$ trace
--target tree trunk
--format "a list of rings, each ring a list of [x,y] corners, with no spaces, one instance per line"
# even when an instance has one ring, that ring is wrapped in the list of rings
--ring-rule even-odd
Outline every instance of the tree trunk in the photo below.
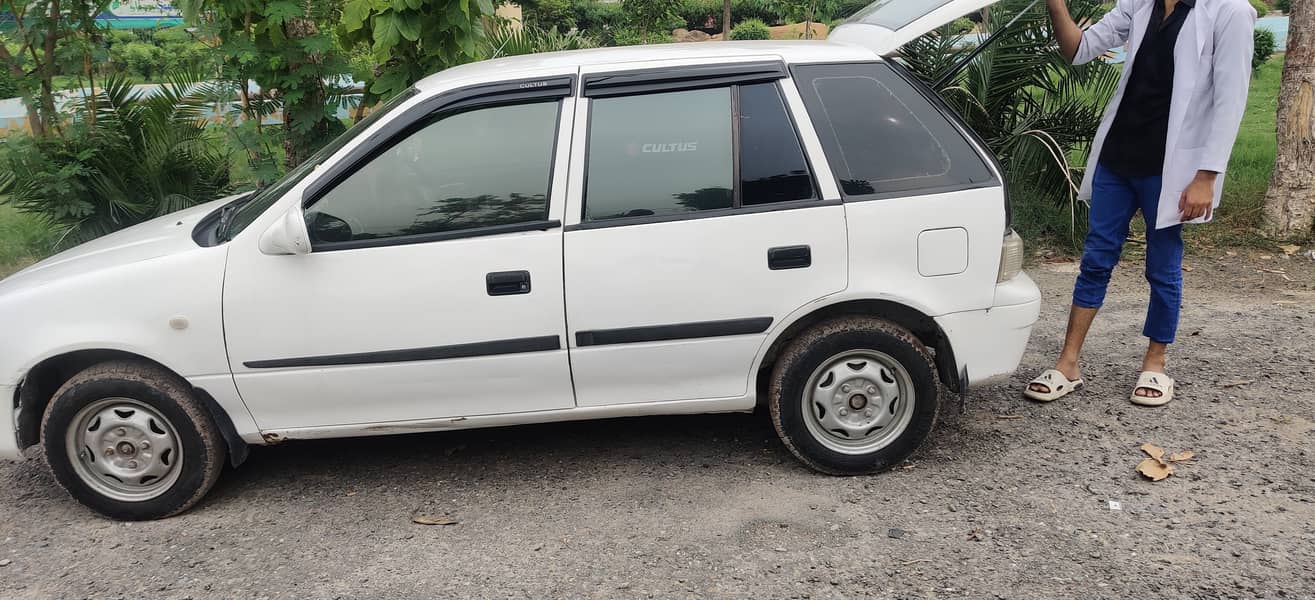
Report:
[[[1270,187],[1265,199],[1265,229],[1269,235],[1281,238],[1291,238],[1310,234],[1315,220],[1315,3],[1305,0],[1293,3],[1290,16],[1289,37],[1279,100],[1277,126],[1278,150]]]
[[[723,9],[722,14],[723,18],[722,25],[723,25],[722,29],[723,41],[727,41],[730,40],[731,25],[731,16],[732,0],[723,0]]]
[[[20,48],[17,55],[12,55],[4,44],[0,42],[0,62],[4,62],[12,77],[19,81],[28,77],[28,73],[21,66],[21,59],[24,50]],[[36,103],[25,89],[23,93],[25,108],[27,113],[29,129],[34,137],[45,137],[45,132]]]
[[[50,4],[49,23],[43,45],[44,60],[37,63],[40,76],[40,111],[44,120],[42,130],[47,131],[57,128],[58,117],[54,100],[53,80],[56,68],[56,45],[59,38],[62,15],[60,0],[52,0]]]

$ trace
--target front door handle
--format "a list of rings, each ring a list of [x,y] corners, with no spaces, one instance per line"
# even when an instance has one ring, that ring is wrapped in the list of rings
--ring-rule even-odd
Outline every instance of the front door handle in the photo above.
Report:
[[[796,246],[776,247],[768,250],[768,264],[770,270],[782,270],[807,268],[811,266],[811,248],[807,245],[800,245]]]
[[[530,272],[522,271],[493,272],[486,275],[486,285],[488,296],[500,296],[526,294],[531,293],[531,281]]]

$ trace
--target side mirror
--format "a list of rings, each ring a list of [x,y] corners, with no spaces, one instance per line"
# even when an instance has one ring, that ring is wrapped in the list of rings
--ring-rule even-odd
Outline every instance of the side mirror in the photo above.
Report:
[[[303,255],[309,253],[311,249],[310,239],[302,208],[298,203],[287,211],[284,215],[262,234],[259,240],[259,250],[263,253],[269,255]]]

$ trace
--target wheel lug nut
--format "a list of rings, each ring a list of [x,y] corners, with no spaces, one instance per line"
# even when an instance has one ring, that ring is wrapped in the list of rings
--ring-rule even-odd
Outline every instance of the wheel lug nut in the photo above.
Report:
[[[115,430],[116,435],[121,437],[126,435],[126,429],[122,427],[120,427]]]
[[[869,394],[875,394],[877,389],[873,386],[869,385],[866,389]]]
[[[846,416],[848,413],[849,412],[845,409],[841,409],[838,413],[842,416]]]
[[[134,469],[138,468],[138,464],[137,461],[130,461],[125,465],[129,469]]]
[[[864,412],[866,417],[871,417],[873,413],[872,412],[871,410],[868,410]]]
[[[115,454],[115,451],[113,447],[107,447],[104,452],[106,456],[111,456]]]
[[[142,441],[139,445],[139,446],[142,450],[146,450],[150,448],[150,443],[147,441]]]
[[[851,389],[852,388],[848,385],[843,385],[841,389],[842,392],[848,393]]]

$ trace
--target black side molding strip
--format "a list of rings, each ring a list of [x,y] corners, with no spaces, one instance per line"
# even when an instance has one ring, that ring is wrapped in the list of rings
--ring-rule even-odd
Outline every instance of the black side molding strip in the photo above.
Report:
[[[263,360],[243,362],[244,366],[253,369],[335,366],[424,361],[561,350],[561,340],[559,336],[532,337],[423,348],[281,359]]]
[[[783,62],[779,61],[753,62],[658,68],[619,72],[594,74],[586,76],[583,83],[583,96],[589,98],[601,98],[646,93],[695,89],[772,81],[786,78],[788,73]]]
[[[673,340],[756,334],[765,332],[773,322],[773,317],[750,318],[637,327],[586,331],[577,331],[576,342],[579,347]]]

